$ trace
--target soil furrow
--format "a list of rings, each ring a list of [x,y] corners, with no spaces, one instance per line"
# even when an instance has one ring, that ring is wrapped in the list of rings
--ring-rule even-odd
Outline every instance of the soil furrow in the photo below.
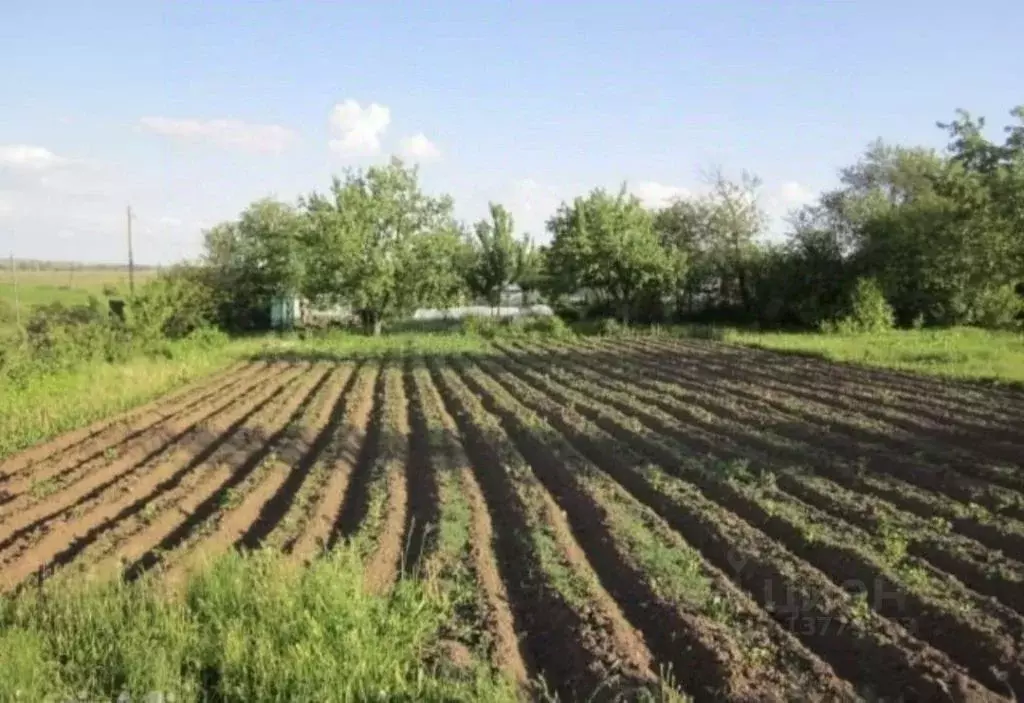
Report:
[[[77,480],[64,484],[49,480],[38,483],[6,505],[0,513],[0,554],[13,542],[70,510],[75,510],[123,481],[180,442],[199,426],[265,381],[255,381],[238,388],[225,389],[224,395],[208,398],[205,404],[199,404],[160,423],[159,429],[153,428],[142,440],[135,442],[128,451],[91,463]],[[214,402],[220,402],[224,397],[229,400],[211,408],[206,406]]]
[[[772,433],[763,430],[760,437],[754,436],[749,429],[777,425],[758,417],[748,417],[724,406],[725,400],[717,401],[713,406],[718,415],[703,416],[693,411],[696,406],[672,405],[671,394],[653,395],[631,385],[622,386],[620,382],[604,377],[616,375],[611,373],[596,377],[587,364],[580,362],[573,367],[577,372],[590,376],[599,386],[623,387],[627,394],[646,397],[650,406],[666,408],[678,418],[682,423],[671,423],[667,431],[677,433],[687,432],[685,442],[704,451],[720,453],[722,443],[731,444],[737,438],[762,456],[769,456],[799,465],[813,458],[815,470],[827,474],[829,478],[861,492],[871,493],[928,519],[939,515],[948,520],[956,530],[993,548],[1005,551],[1016,560],[1024,553],[1024,527],[1016,521],[1000,517],[989,519],[977,512],[982,506],[955,502],[948,496],[932,494],[891,474],[875,463],[873,471],[869,470],[870,463],[858,461],[855,467],[816,446],[815,439],[802,434],[803,442],[795,446],[783,437],[772,442]],[[548,364],[555,358],[564,358],[562,351],[548,348],[543,360]],[[714,443],[696,436],[693,428],[701,428],[715,438]],[[734,424],[734,431],[729,435],[720,434],[730,421]],[[520,353],[537,354],[534,350],[521,347]],[[786,425],[799,432],[799,423]]]
[[[716,483],[701,481],[701,490],[667,473],[657,464],[648,464],[640,457],[651,451],[661,466],[677,467],[680,456],[654,450],[659,446],[656,439],[644,437],[636,421],[593,403],[588,398],[551,381],[533,371],[527,361],[519,373],[560,402],[570,404],[623,444],[614,443],[591,457],[640,500],[653,508],[715,565],[731,574],[767,611],[835,669],[839,675],[863,685],[882,679],[877,685],[888,687],[888,695],[905,695],[907,690],[930,691],[935,695],[959,688],[981,697],[995,695],[975,682],[945,655],[909,635],[905,628],[884,619],[869,608],[860,608],[848,593],[731,512],[728,506],[709,501],[702,490],[716,488]],[[617,453],[621,458],[617,462],[609,459]]]
[[[380,449],[382,478],[377,481],[384,484],[383,506],[375,541],[376,545],[366,567],[366,584],[372,593],[385,592],[394,584],[404,567],[404,549],[408,543],[402,538],[406,535],[409,492],[407,469],[409,457],[409,436],[410,432],[408,403],[404,388],[403,371],[396,363],[390,363],[384,369],[384,390],[383,426]]]
[[[827,666],[786,642],[773,641],[769,636],[755,642],[737,642],[727,629],[693,608],[685,609],[659,595],[636,555],[624,548],[624,536],[596,491],[599,470],[576,452],[575,447],[542,422],[549,420],[579,436],[567,423],[558,421],[555,409],[541,400],[524,403],[546,407],[544,418],[520,417],[512,405],[498,412],[508,419],[539,477],[560,502],[602,580],[632,621],[640,627],[662,661],[671,664],[674,676],[689,692],[700,692],[702,697],[735,700],[793,699],[802,695],[832,699],[854,699],[852,688],[837,679]],[[505,374],[483,361],[480,365],[493,372],[489,381],[470,374],[474,389],[496,406],[503,403],[488,384],[497,381],[504,392],[504,381],[515,387],[515,382],[494,377]],[[762,647],[783,654],[783,659],[763,664],[747,654]],[[787,658],[796,655],[800,658],[795,663]]]
[[[345,414],[351,402],[351,391],[354,385],[359,364],[343,363],[330,379],[326,397],[335,399],[330,416],[323,431],[313,439],[314,444],[300,459],[303,464],[302,470],[291,475],[290,482],[275,499],[272,511],[280,515],[279,519],[270,519],[254,534],[247,534],[244,540],[251,548],[258,546],[290,553],[295,543],[301,536],[312,516],[316,503],[328,480],[328,469],[335,456],[338,435],[341,430]]]
[[[719,357],[724,361],[732,361],[741,366],[749,368],[764,369],[767,375],[793,373],[805,379],[828,378],[857,384],[870,388],[883,388],[890,392],[913,398],[933,398],[957,408],[998,414],[1015,422],[1024,414],[1024,394],[1017,390],[983,382],[939,378],[911,372],[825,360],[771,350],[701,342],[695,340],[673,339],[661,342],[672,345],[671,349],[682,349],[692,355],[705,357]]]
[[[965,505],[937,496],[928,499],[920,490],[882,471],[870,471],[870,463],[858,461],[855,467],[818,446],[826,443],[822,437],[808,436],[801,431],[802,424],[798,422],[780,424],[774,416],[759,415],[751,411],[748,404],[733,404],[731,395],[721,393],[712,402],[704,392],[693,391],[685,401],[677,396],[677,389],[665,383],[635,381],[631,383],[615,381],[614,377],[629,378],[608,372],[599,376],[592,374],[589,356],[576,361],[562,350],[550,350],[544,358],[547,363],[556,358],[570,364],[575,371],[586,375],[600,385],[619,389],[647,400],[649,406],[657,406],[680,421],[669,431],[686,432],[686,442],[706,452],[722,453],[727,445],[735,448],[736,456],[769,462],[784,480],[790,480],[785,474],[793,471],[793,467],[810,464],[814,468],[806,470],[826,475],[831,480],[868,494],[877,493],[874,484],[891,483],[893,488],[879,495],[884,499],[894,498],[898,504],[932,521],[938,514],[967,534],[998,549],[1005,550],[1016,558],[1024,544],[1024,524],[1001,516],[988,519],[983,523],[976,504]],[[772,431],[781,425],[789,436],[802,437],[802,442],[778,436]],[[919,494],[918,505],[906,506],[907,500],[915,500]],[[658,393],[645,392],[646,387],[654,388]],[[649,373],[641,367],[637,374]]]
[[[420,361],[412,370],[413,388],[409,395],[423,423],[418,430],[424,433],[438,499],[437,533],[434,541],[435,547],[427,556],[425,571],[428,579],[437,578],[450,583],[451,597],[470,601],[470,613],[465,613],[466,608],[456,607],[456,621],[447,628],[451,636],[485,649],[484,656],[518,685],[525,688],[534,669],[528,662],[528,653],[523,651],[506,589],[500,575],[492,546],[494,539],[493,527],[482,492],[474,477],[457,428],[427,370]],[[463,505],[467,515],[457,514]]]
[[[260,452],[261,456],[252,472],[225,494],[227,506],[222,502],[220,511],[210,516],[208,523],[193,530],[198,539],[190,539],[175,548],[184,555],[180,559],[168,561],[167,580],[173,584],[198,564],[204,563],[233,547],[253,548],[259,545],[261,537],[270,531],[281,517],[297,486],[306,473],[317,444],[336,409],[338,387],[331,382],[340,374],[337,368],[318,368],[312,373],[316,380],[308,391],[302,388],[306,396],[283,430],[271,434]]]
[[[851,442],[873,449],[872,445],[881,445],[897,453],[940,464],[952,474],[947,480],[955,479],[958,473],[966,480],[981,479],[1018,492],[1024,489],[1024,481],[1020,474],[1024,445],[1012,446],[1024,440],[1024,422],[1014,429],[1001,433],[993,428],[965,431],[961,417],[951,416],[928,420],[923,412],[897,413],[877,411],[878,401],[856,402],[827,384],[796,385],[754,373],[748,369],[736,368],[708,361],[680,361],[670,355],[642,353],[646,347],[641,345],[639,354],[625,354],[630,361],[669,375],[671,382],[680,381],[721,387],[731,394],[791,415],[812,428],[824,421],[828,433],[840,433],[849,437]],[[617,349],[617,358],[623,358],[622,349]],[[1018,498],[1024,503],[1024,495],[1018,493]]]
[[[405,529],[408,557],[407,568],[411,573],[415,573],[422,559],[429,556],[436,547],[436,529],[439,519],[439,505],[437,472],[431,470],[430,459],[431,448],[429,430],[421,393],[416,392],[414,374],[414,359],[408,358],[404,372],[405,396],[408,402],[409,416],[409,455],[407,468],[409,504],[408,517]]]
[[[677,468],[683,478],[696,482],[706,494],[830,577],[838,585],[861,583],[872,606],[882,615],[901,623],[912,622],[914,635],[944,651],[970,669],[976,678],[995,688],[1000,683],[989,671],[990,665],[1010,674],[1012,685],[1024,683],[1015,641],[1024,634],[1024,623],[1017,614],[990,604],[954,581],[905,556],[905,540],[892,536],[881,547],[887,554],[895,543],[900,545],[899,570],[893,570],[883,557],[870,555],[865,548],[871,537],[778,491],[762,478],[745,481],[748,471],[723,472],[717,448],[712,442],[698,448],[707,457],[689,467],[673,452],[648,451],[652,459]],[[680,433],[667,415],[660,416],[650,405],[656,401],[633,389],[633,395],[605,389],[599,382],[604,376],[581,370],[563,380],[575,387],[585,387],[588,393],[629,417],[638,419],[657,436],[677,442],[690,453],[694,451],[693,440],[685,433]],[[641,411],[636,404],[643,402],[648,409]]]
[[[248,527],[238,540],[235,546],[254,549],[262,545],[264,540],[283,520],[292,506],[298,493],[308,478],[311,470],[325,449],[330,438],[340,424],[346,400],[345,394],[352,371],[351,365],[332,369],[323,386],[314,400],[310,411],[311,421],[301,420],[294,433],[290,431],[283,441],[281,450],[275,453],[274,470],[282,469],[287,477],[270,499],[263,504],[258,516]]]
[[[966,474],[956,470],[961,464],[938,451],[929,450],[922,453],[918,443],[909,444],[857,426],[844,425],[842,421],[828,415],[823,407],[812,413],[775,400],[777,393],[767,398],[757,393],[737,388],[735,383],[709,371],[689,373],[676,368],[667,373],[661,363],[634,359],[629,355],[607,356],[601,353],[598,358],[630,368],[638,367],[641,379],[622,372],[606,371],[606,375],[641,392],[649,388],[650,396],[663,407],[676,399],[692,407],[674,408],[668,412],[685,411],[684,422],[694,421],[693,407],[740,424],[754,422],[756,427],[776,433],[787,440],[803,443],[813,451],[829,450],[829,458],[847,457],[864,465],[868,471],[889,473],[945,495],[964,504],[978,503],[993,511],[1012,517],[1024,516],[1024,494],[1019,491],[1020,479],[1009,475],[1005,470],[972,468]],[[592,367],[593,360],[587,351],[557,349],[552,352],[560,356],[579,357],[584,365]],[[728,408],[728,399],[743,401],[742,411]],[[708,398],[708,391],[718,391],[717,398]],[[750,416],[741,421],[739,413]]]
[[[385,382],[384,364],[379,364],[376,370],[376,377],[373,389],[370,417],[357,461],[348,476],[348,484],[341,509],[338,513],[336,523],[328,540],[328,548],[332,547],[339,539],[350,539],[357,533],[366,517],[370,507],[370,485],[379,454],[381,439],[383,435]]]
[[[275,408],[271,417],[262,416],[258,424],[249,431],[240,434],[238,446],[224,445],[202,464],[202,487],[195,486],[166,514],[153,521],[144,531],[148,549],[125,570],[127,578],[135,578],[162,562],[165,554],[181,547],[196,536],[194,532],[224,507],[240,497],[237,488],[256,470],[285,435],[289,426],[300,418],[313,397],[316,386],[326,380],[326,371],[305,371],[285,403]],[[119,549],[125,555],[127,550]]]
[[[185,440],[171,448],[167,455],[155,458],[151,469],[139,475],[138,481],[115,494],[106,493],[97,497],[96,503],[72,516],[58,528],[51,528],[40,540],[29,544],[13,563],[4,567],[3,576],[8,587],[16,585],[36,571],[43,577],[46,570],[69,564],[106,532],[140,516],[151,503],[190,472],[199,467],[206,458],[215,453],[233,432],[262,407],[275,399],[291,379],[290,373],[263,387],[251,397],[240,398],[204,423],[194,428]]]
[[[250,363],[237,363],[211,377],[190,383],[173,392],[151,401],[95,422],[82,428],[63,434],[7,457],[0,464],[0,487],[9,477],[29,471],[43,463],[64,459],[70,454],[84,454],[109,445],[111,441],[108,436],[122,434],[126,428],[144,428],[144,422],[140,426],[139,419],[149,414],[160,413],[161,408],[167,405],[176,406],[186,401],[191,396],[203,397],[207,395],[207,385],[229,383],[231,378],[245,372]]]
[[[112,450],[118,451],[120,447],[141,437],[174,415],[186,412],[238,384],[259,373],[266,364],[256,363],[232,369],[211,379],[205,379],[201,385],[191,384],[187,390],[164,397],[110,419],[102,420],[87,428],[63,435],[11,457],[0,464],[0,504],[7,503],[36,481],[72,474],[88,463],[102,458]]]
[[[339,518],[348,489],[349,480],[358,463],[368,432],[374,397],[373,391],[379,369],[374,365],[362,365],[355,375],[355,380],[347,401],[342,425],[327,452],[328,474],[327,480],[315,502],[313,511],[295,542],[291,546],[291,553],[299,559],[309,559],[317,555],[327,548]]]
[[[553,580],[551,569],[558,569],[557,555],[545,556],[540,549],[550,537],[550,527],[537,523],[544,518],[532,512],[519,491],[525,486],[515,479],[527,472],[522,460],[504,440],[500,425],[451,371],[431,363],[431,377],[440,389],[449,413],[454,417],[466,441],[476,478],[483,492],[495,530],[494,549],[516,619],[525,630],[525,645],[542,678],[562,697],[571,700],[584,699],[597,692],[606,697],[648,686],[649,676],[618,671],[625,658],[608,651],[608,636],[593,627],[573,605],[561,586]],[[617,674],[614,686],[608,683]]]
[[[990,425],[976,426],[964,419],[965,412],[951,412],[947,415],[940,415],[927,406],[910,409],[891,408],[877,397],[855,391],[839,393],[835,383],[823,383],[822,378],[805,375],[796,376],[775,370],[764,373],[745,365],[731,364],[725,359],[706,356],[695,358],[682,354],[670,344],[653,340],[636,341],[635,346],[647,358],[668,363],[675,367],[684,366],[705,374],[747,380],[771,389],[810,401],[828,405],[836,412],[855,413],[876,422],[899,428],[913,436],[930,436],[935,440],[959,447],[969,453],[992,457],[998,461],[1019,461],[1021,446],[1012,446],[1021,442],[1024,426],[1018,416],[1006,425]],[[975,442],[980,438],[986,442],[986,446],[977,446]]]

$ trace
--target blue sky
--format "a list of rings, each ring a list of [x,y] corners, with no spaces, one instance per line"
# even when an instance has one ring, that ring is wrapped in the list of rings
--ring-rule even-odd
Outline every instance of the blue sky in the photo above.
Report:
[[[130,202],[136,211],[137,259],[155,264],[198,254],[202,228],[231,217],[255,198],[271,194],[288,200],[328,185],[331,174],[403,154],[420,163],[426,189],[453,194],[460,218],[482,217],[489,199],[509,205],[520,227],[543,239],[543,222],[559,203],[596,186],[614,187],[623,181],[652,204],[701,187],[701,171],[719,165],[730,175],[746,169],[762,176],[764,206],[777,217],[835,183],[837,169],[851,163],[873,138],[941,147],[946,140],[935,124],[963,106],[1001,127],[1011,106],[1024,102],[1024,51],[1020,43],[1024,2],[876,0],[685,2],[310,2],[58,2],[4,3],[0,15],[0,251],[22,257],[116,261],[124,255],[124,206]]]

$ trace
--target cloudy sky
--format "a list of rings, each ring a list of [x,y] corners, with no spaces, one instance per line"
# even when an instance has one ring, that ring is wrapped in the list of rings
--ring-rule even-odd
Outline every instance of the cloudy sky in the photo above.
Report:
[[[964,106],[1002,125],[1011,106],[1022,102],[1020,27],[1024,26],[1024,3],[976,1],[968,7],[943,0],[660,2],[331,2],[40,2],[0,4],[0,251],[26,257],[114,262],[124,257],[125,205],[134,207],[137,259],[150,264],[197,255],[203,227],[236,215],[250,200],[270,194],[288,200],[328,185],[331,174],[401,156],[420,164],[425,188],[454,195],[460,218],[482,217],[489,199],[509,205],[520,228],[544,239],[543,223],[559,202],[596,186],[615,187],[624,181],[653,206],[701,188],[701,172],[720,165],[730,175],[750,170],[763,178],[763,203],[777,217],[835,183],[835,174],[876,137],[942,146],[945,138],[933,125]]]

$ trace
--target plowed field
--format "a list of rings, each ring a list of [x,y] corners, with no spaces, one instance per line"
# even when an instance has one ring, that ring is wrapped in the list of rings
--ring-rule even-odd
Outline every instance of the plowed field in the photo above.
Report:
[[[625,696],[665,678],[698,700],[996,700],[1024,694],[1024,393],[697,342],[639,339],[572,343],[498,343],[488,355],[252,361],[118,418],[83,429],[0,462],[0,588],[11,592],[65,569],[131,577],[153,572],[173,583],[203,560],[234,548],[270,547],[305,562],[346,541],[365,558],[367,588],[384,593],[403,575],[454,586],[461,599],[446,636],[523,683],[538,681],[564,699]]]

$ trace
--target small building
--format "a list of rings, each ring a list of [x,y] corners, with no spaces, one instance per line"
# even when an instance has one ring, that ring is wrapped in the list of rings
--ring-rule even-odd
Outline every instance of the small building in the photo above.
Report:
[[[272,299],[270,309],[270,324],[272,329],[292,329],[302,322],[301,302],[301,297],[294,295],[288,295],[286,296],[278,296]]]

